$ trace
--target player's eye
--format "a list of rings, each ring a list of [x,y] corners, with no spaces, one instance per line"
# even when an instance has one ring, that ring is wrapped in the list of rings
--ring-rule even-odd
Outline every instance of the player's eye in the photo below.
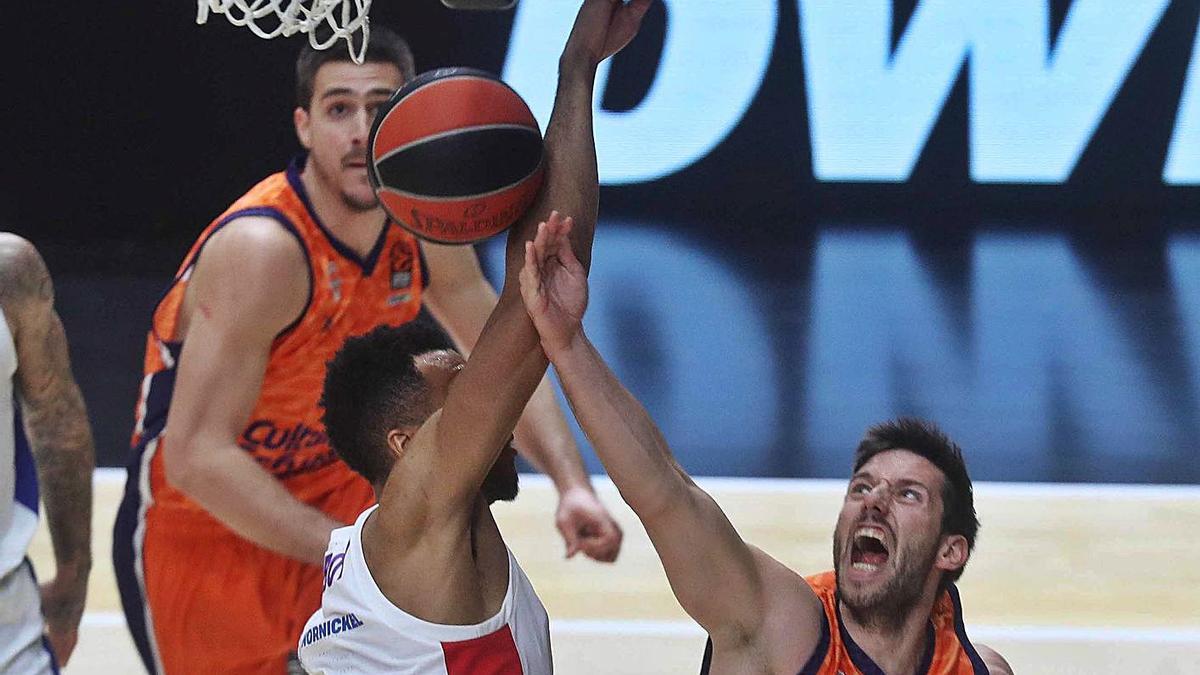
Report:
[[[920,501],[922,496],[919,490],[911,488],[906,488],[900,491],[901,498],[907,501],[911,501],[913,502]]]

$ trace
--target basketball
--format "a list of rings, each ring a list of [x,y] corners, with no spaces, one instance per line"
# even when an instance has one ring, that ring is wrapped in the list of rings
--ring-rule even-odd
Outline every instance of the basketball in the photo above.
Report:
[[[536,120],[521,96],[497,78],[482,71],[464,68],[447,68],[423,73],[397,91],[377,113],[368,140],[370,151],[368,174],[379,201],[390,217],[417,236],[438,243],[465,244],[481,240],[506,230],[529,208],[540,189],[544,175],[542,137]]]

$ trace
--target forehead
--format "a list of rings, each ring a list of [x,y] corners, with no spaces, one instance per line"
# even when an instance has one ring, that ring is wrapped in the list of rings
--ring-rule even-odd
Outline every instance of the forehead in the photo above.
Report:
[[[394,64],[375,62],[358,65],[351,62],[333,61],[321,65],[314,76],[313,87],[314,96],[320,98],[323,94],[336,90],[346,90],[350,93],[360,95],[385,91],[389,94],[403,85],[403,77],[400,71]]]
[[[885,479],[894,484],[899,481],[913,481],[918,482],[935,491],[940,491],[946,478],[941,470],[929,460],[904,448],[880,452],[871,458],[854,474],[869,473],[876,479]]]

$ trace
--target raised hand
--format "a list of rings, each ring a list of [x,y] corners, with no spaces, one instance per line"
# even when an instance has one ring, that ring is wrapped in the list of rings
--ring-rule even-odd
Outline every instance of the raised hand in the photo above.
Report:
[[[525,262],[519,276],[522,297],[527,311],[539,333],[543,349],[549,354],[568,346],[579,330],[588,299],[588,292],[586,272],[572,250],[568,236],[573,223],[570,217],[564,218],[555,210],[548,220],[539,224],[535,238],[525,244]]]
[[[563,53],[563,61],[573,61],[577,58],[593,66],[615,54],[625,47],[638,32],[641,22],[652,0],[584,0]]]

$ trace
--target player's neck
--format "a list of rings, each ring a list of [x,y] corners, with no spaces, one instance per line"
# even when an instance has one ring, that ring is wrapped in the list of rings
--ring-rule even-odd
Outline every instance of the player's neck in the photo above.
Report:
[[[886,673],[904,675],[915,672],[927,648],[927,644],[930,619],[937,593],[925,593],[911,609],[899,622],[874,620],[870,616],[856,617],[854,612],[848,611],[845,605],[841,605],[840,616],[844,628],[863,651]]]
[[[366,210],[356,209],[349,205],[338,191],[327,184],[310,163],[301,173],[300,177],[316,215],[333,236],[356,252],[361,257],[366,257],[371,251],[378,239],[379,233],[385,222],[385,215],[382,209],[378,207]]]

